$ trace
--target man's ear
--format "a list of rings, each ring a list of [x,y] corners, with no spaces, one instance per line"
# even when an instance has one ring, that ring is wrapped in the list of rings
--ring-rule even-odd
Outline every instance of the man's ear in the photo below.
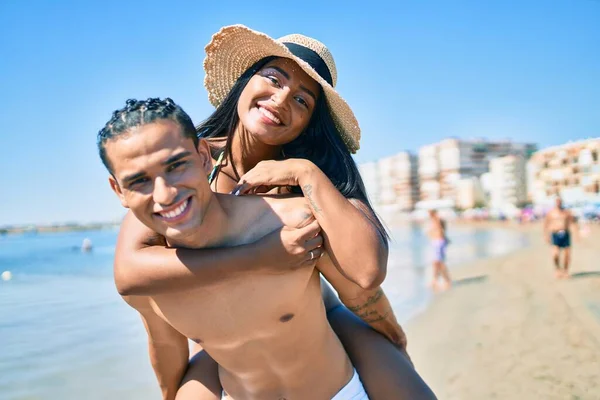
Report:
[[[203,170],[208,174],[210,173],[213,167],[212,157],[209,144],[206,139],[200,138],[197,147],[197,149],[201,159]]]
[[[108,178],[111,188],[119,198],[119,199],[124,208],[129,208],[126,200],[124,195],[123,194],[119,184],[112,174]]]

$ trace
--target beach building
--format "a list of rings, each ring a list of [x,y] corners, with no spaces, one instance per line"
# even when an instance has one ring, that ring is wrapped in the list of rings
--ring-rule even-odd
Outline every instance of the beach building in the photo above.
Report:
[[[419,192],[419,199],[422,201],[434,201],[441,198],[441,192],[439,180],[440,170],[437,144],[423,146],[419,149],[418,158],[418,170]]]
[[[471,177],[461,178],[456,183],[456,207],[460,209],[469,209],[483,206],[485,202],[484,190],[483,189],[479,178],[473,176]]]
[[[458,206],[458,182],[464,179],[474,177],[479,178],[483,174],[489,171],[489,164],[492,159],[509,155],[519,155],[526,159],[538,148],[532,143],[517,143],[510,141],[490,141],[482,139],[467,140],[452,138],[440,142],[422,147],[419,152],[419,164],[420,200],[422,204],[430,204],[442,202],[451,205]],[[476,183],[466,181],[461,184],[464,192],[474,189]],[[469,203],[464,195],[460,204]]]
[[[512,209],[523,206],[527,201],[527,180],[526,159],[521,155],[509,155],[502,157],[498,157],[490,161],[490,179],[489,202],[490,208],[501,211]]]
[[[528,165],[528,170],[532,178],[533,183],[530,189],[531,199],[535,205],[544,206],[550,205],[556,195],[560,195],[566,205],[571,206],[578,206],[593,203],[600,203],[600,138],[592,138],[586,140],[571,142],[565,144],[544,149],[537,152],[533,155]]]
[[[418,160],[415,154],[404,151],[378,161],[380,195],[379,199],[382,207],[389,208],[398,211],[411,211],[418,200]]]
[[[369,162],[358,165],[358,168],[364,183],[367,194],[369,199],[373,205],[377,205],[380,200],[380,192],[379,177],[378,166],[377,162]]]

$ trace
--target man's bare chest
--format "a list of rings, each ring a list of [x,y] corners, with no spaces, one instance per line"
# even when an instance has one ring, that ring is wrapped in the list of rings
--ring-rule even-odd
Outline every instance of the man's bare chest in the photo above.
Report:
[[[314,303],[315,297],[320,299],[320,290],[318,274],[314,268],[305,268],[280,274],[266,273],[246,273],[231,279],[224,283],[198,289],[193,289],[151,297],[151,303],[155,312],[183,335],[200,343],[230,343],[239,340],[247,340],[254,335],[258,337],[282,322],[287,322],[300,314],[309,303]]]

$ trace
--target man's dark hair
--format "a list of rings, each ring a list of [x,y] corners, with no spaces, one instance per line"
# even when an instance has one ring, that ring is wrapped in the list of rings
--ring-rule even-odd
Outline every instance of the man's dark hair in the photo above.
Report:
[[[97,144],[101,160],[110,173],[113,173],[112,167],[106,153],[105,145],[107,141],[115,139],[127,133],[130,129],[158,121],[164,119],[169,119],[179,124],[181,128],[183,136],[193,140],[196,146],[198,143],[198,139],[194,125],[188,114],[170,98],[166,98],[162,100],[159,98],[149,98],[145,101],[133,99],[128,99],[124,107],[113,112],[112,117],[98,133],[97,138]]]
[[[282,158],[299,158],[308,159],[321,169],[345,198],[360,200],[373,212],[373,222],[378,229],[386,244],[389,237],[384,226],[374,212],[367,196],[363,181],[354,160],[342,139],[339,131],[330,113],[322,88],[320,88],[320,94],[318,98],[310,121],[306,129],[295,140],[282,146]],[[226,158],[231,155],[231,143],[239,118],[237,111],[237,105],[242,92],[252,77],[269,62],[278,57],[270,56],[260,60],[253,65],[240,76],[226,97],[213,113],[197,127],[199,136],[205,138],[226,138],[225,153]],[[300,188],[292,188],[296,192],[301,192]],[[237,176],[237,171],[232,165]]]

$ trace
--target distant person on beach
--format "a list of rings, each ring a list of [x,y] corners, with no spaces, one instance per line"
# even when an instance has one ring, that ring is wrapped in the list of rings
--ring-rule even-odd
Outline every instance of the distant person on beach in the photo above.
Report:
[[[552,246],[552,255],[555,267],[555,277],[561,279],[569,277],[569,270],[571,254],[571,231],[576,232],[575,225],[576,221],[571,212],[563,208],[562,198],[558,197],[555,200],[555,206],[546,215],[544,221],[544,237]],[[563,264],[561,269],[560,260],[560,256],[563,252]]]
[[[431,242],[433,257],[433,276],[430,285],[434,290],[440,289],[445,290],[451,287],[451,280],[448,269],[445,262],[446,258],[446,250],[449,243],[446,233],[446,222],[439,217],[437,210],[432,210],[428,210],[430,219],[427,234]],[[438,283],[440,276],[443,280],[442,286],[438,286]]]
[[[342,305],[325,283],[323,287],[327,318],[349,355],[372,399],[435,398],[410,364],[404,353],[405,337],[379,284],[382,278],[376,268],[385,268],[387,261],[387,238],[381,225],[366,199],[363,186],[349,151],[357,148],[359,131],[351,110],[330,85],[325,68],[335,72],[332,57],[320,43],[300,35],[286,36],[286,46],[309,61],[297,61],[281,43],[241,26],[222,28],[207,48],[205,84],[217,111],[198,128],[210,153],[211,169],[208,180],[213,191],[251,193],[260,186],[275,187],[280,193],[304,193],[319,224],[299,228],[284,227],[254,242],[233,247],[212,245],[207,249],[165,248],[165,236],[160,230],[150,229],[129,212],[123,224],[118,241],[115,264],[115,280],[120,293],[130,297],[149,297],[177,296],[190,291],[208,291],[246,281],[260,281],[264,274],[284,277],[332,260],[338,275],[324,274],[334,286],[342,300],[352,311]],[[177,398],[212,399],[204,390],[214,369],[216,384],[220,386],[216,363],[202,350],[185,366],[178,358],[154,363],[164,393],[177,393]],[[252,369],[250,359],[243,357],[247,363],[243,367],[249,374],[242,373],[243,385],[260,384],[252,378],[272,370],[259,359]],[[251,298],[236,296],[230,307],[249,306]],[[114,120],[115,128],[124,129],[124,116],[116,112]],[[144,119],[134,121],[139,124],[149,122],[155,111],[143,111]],[[323,227],[326,246],[321,245],[318,225]],[[318,258],[324,248],[333,248],[327,253],[336,257]],[[298,176],[306,176],[311,184],[299,185]],[[249,334],[234,346],[241,346],[253,336]],[[177,390],[183,371],[187,369],[181,388]],[[384,336],[377,333],[359,320],[352,312]],[[243,365],[227,363],[239,370]],[[263,348],[262,339],[256,350]],[[287,299],[275,300],[287,304]],[[297,339],[294,333],[289,343]],[[320,72],[312,69],[313,63]]]

